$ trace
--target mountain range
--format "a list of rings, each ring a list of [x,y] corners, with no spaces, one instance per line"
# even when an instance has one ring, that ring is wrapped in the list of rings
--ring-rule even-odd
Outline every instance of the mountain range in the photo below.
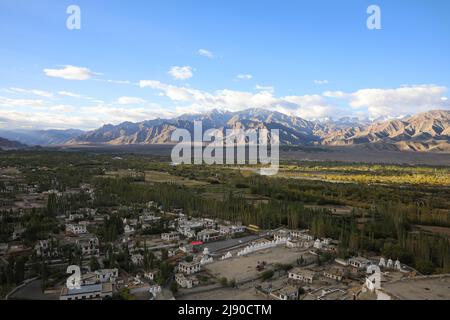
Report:
[[[19,142],[15,141],[7,140],[9,139],[0,138],[0,150],[13,150],[20,149],[28,147],[27,146]]]
[[[148,120],[136,123],[126,122],[116,125],[105,125],[98,129],[87,132],[79,130],[0,131],[1,137],[30,145],[69,145],[92,144],[124,145],[131,144],[162,144],[171,143],[170,138],[173,131],[178,128],[188,129],[193,135],[193,121],[202,121],[203,130],[212,129],[242,129],[246,131],[257,129],[279,129],[280,135],[280,141],[282,145],[300,146],[318,145],[329,146],[343,146],[362,145],[372,149],[385,149],[394,150],[450,152],[450,110],[436,110],[396,119],[368,121],[349,117],[333,120],[309,121],[301,118],[263,109],[248,109],[243,111],[234,112],[214,110],[201,114],[187,114],[171,119],[160,119]]]
[[[0,130],[0,137],[6,139],[16,141],[28,145],[61,145],[66,143],[70,140],[85,133],[84,131],[75,129],[61,130],[27,130],[23,129],[11,130]]]

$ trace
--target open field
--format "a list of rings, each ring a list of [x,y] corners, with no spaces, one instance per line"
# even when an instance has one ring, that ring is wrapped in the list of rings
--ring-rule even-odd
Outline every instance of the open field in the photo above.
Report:
[[[324,168],[324,172],[305,172],[305,169],[300,170],[296,169],[290,170],[281,170],[277,176],[295,179],[317,180],[322,181],[345,183],[356,183],[379,184],[402,184],[425,185],[429,185],[450,186],[450,175],[449,170],[443,169],[427,173],[416,172],[412,170],[409,172],[387,172],[371,172],[370,167],[365,173],[351,172],[347,172],[347,170],[337,169],[333,172],[327,172],[326,168]]]
[[[314,161],[331,161],[372,163],[382,163],[420,165],[441,165],[445,166],[450,164],[450,153],[416,152],[381,150],[370,150],[363,147],[354,146],[352,147],[322,147],[318,150],[306,147],[299,150],[280,150],[280,156],[281,160]]]
[[[450,153],[414,152],[383,150],[370,150],[358,147],[304,147],[300,149],[281,148],[280,153],[281,160],[310,161],[332,161],[374,163],[411,164],[412,165],[441,165],[445,166],[450,164]],[[128,153],[145,154],[169,158],[174,144],[159,144],[157,145],[124,145],[120,146],[108,145],[83,145],[65,146],[61,148],[51,148],[68,151],[75,151],[124,154]]]
[[[166,172],[154,171],[146,171],[145,174],[145,180],[146,182],[157,183],[172,183],[181,185],[186,186],[198,186],[207,185],[208,183],[200,181],[193,180],[179,176],[176,176]]]
[[[427,231],[433,233],[442,234],[450,237],[450,228],[448,227],[430,226],[418,225],[414,226],[418,228],[421,230]]]
[[[218,278],[224,277],[228,279],[234,279],[238,283],[248,281],[250,281],[259,277],[259,273],[256,269],[258,261],[265,261],[268,266],[275,263],[286,264],[295,264],[302,254],[304,256],[308,255],[306,250],[295,250],[282,247],[274,248],[258,251],[246,256],[236,257],[226,260],[221,261],[219,260],[207,265],[205,268],[210,274]]]
[[[188,292],[177,298],[179,300],[259,300],[264,299],[262,295],[257,294],[255,288],[250,284],[247,285],[239,286],[239,288],[231,288],[221,287],[210,290],[201,291],[195,292]]]
[[[395,296],[399,299],[404,300],[449,300],[450,275],[442,275],[440,276],[433,276],[414,279],[401,280],[384,284],[384,290]]]

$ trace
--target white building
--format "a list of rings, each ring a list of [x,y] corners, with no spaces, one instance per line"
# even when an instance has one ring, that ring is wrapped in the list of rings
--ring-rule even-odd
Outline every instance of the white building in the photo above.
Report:
[[[83,285],[80,289],[70,289],[66,287],[62,288],[60,296],[60,300],[100,300],[105,298],[112,297],[113,293],[113,288],[111,283],[103,283],[99,284]]]
[[[342,280],[344,276],[344,272],[342,268],[338,268],[337,267],[327,270],[323,271],[323,276],[337,281],[341,281]]]
[[[201,263],[196,261],[189,262],[183,261],[178,264],[178,271],[181,273],[188,275],[196,273],[201,271]]]
[[[292,270],[288,273],[288,278],[293,280],[295,281],[299,281],[304,282],[310,284],[312,283],[314,279],[316,274],[314,271],[306,269],[296,268]]]
[[[194,238],[195,236],[195,230],[193,230],[190,226],[184,225],[180,226],[179,226],[177,230],[178,232],[187,238]]]
[[[119,276],[118,269],[116,268],[112,269],[103,269],[95,271],[97,281],[101,283],[111,282],[114,283],[118,277]]]
[[[295,238],[291,239],[291,238],[286,241],[286,246],[289,248],[303,248],[307,249],[313,246],[314,242],[312,241],[302,239],[298,238]]]
[[[144,211],[142,215],[139,218],[139,220],[143,223],[153,223],[158,221],[162,218],[160,216],[156,216],[154,213],[146,211]]]
[[[316,239],[313,245],[314,248],[318,249],[322,249],[323,245],[320,239]]]
[[[289,239],[289,231],[287,230],[281,229],[283,230],[278,230],[278,231],[274,233],[274,240],[278,241],[282,240],[283,241],[287,241],[285,240]]]
[[[86,226],[86,224],[66,224],[66,231],[75,235],[84,234],[88,232]]]
[[[39,257],[45,257],[49,258],[53,257],[57,257],[59,254],[58,248],[56,244],[53,240],[39,240],[35,246],[36,255]]]
[[[129,225],[127,225],[129,224],[125,225],[124,229],[124,233],[127,234],[131,234],[135,232],[135,229]]]
[[[84,215],[82,214],[69,214],[68,221],[71,221],[80,220],[84,218]]]
[[[178,232],[173,231],[173,232],[166,233],[162,233],[161,235],[161,239],[165,241],[175,241],[180,240],[180,233]]]
[[[83,257],[84,256],[99,256],[100,251],[99,250],[99,241],[97,237],[88,237],[84,238],[78,239],[76,241],[76,245],[81,249]]]
[[[295,287],[291,286],[287,286],[273,291],[270,294],[272,297],[278,300],[298,300],[299,295],[298,294],[298,289]]]
[[[144,277],[149,280],[154,281],[157,275],[157,271],[149,271],[144,273]]]
[[[197,233],[196,237],[198,241],[206,242],[213,241],[214,241],[220,238],[221,237],[221,233],[219,231],[212,229],[206,229]]]
[[[313,236],[308,233],[308,230],[293,230],[290,232],[290,236],[293,238],[296,238],[304,240],[311,241],[314,239]]]
[[[177,273],[175,276],[175,280],[179,287],[180,286],[181,288],[185,288],[189,289],[199,284],[199,283],[198,279],[194,276],[186,276],[182,273]]]
[[[367,259],[363,257],[354,257],[349,259],[349,264],[353,267],[359,269],[363,269],[367,268],[367,266],[371,264],[370,260]]]
[[[231,235],[245,232],[246,228],[245,226],[235,226],[237,225],[227,226],[221,225],[219,228],[220,233],[223,235]]]

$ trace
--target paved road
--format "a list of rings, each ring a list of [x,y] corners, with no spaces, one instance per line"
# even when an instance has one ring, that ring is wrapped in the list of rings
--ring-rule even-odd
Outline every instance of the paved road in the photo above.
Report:
[[[59,294],[55,294],[49,295],[51,294],[44,295],[41,288],[42,284],[42,280],[38,279],[30,282],[25,285],[9,296],[9,300],[16,300],[14,299],[21,300],[59,300]]]

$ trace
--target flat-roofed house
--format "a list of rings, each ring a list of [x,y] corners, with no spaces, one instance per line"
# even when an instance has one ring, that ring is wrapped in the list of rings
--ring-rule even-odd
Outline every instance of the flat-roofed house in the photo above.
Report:
[[[289,285],[282,288],[275,290],[270,293],[270,296],[278,300],[298,300],[299,295],[298,288]]]
[[[99,247],[99,241],[97,237],[93,236],[92,237],[88,237],[79,239],[76,240],[76,244],[81,250],[83,256],[89,256],[87,257],[95,256],[99,256],[100,252]]]
[[[206,229],[199,232],[198,232],[196,236],[198,241],[208,242],[210,241],[214,241],[220,238],[221,237],[221,233],[219,231],[212,229]]]
[[[66,232],[72,233],[76,235],[87,233],[87,231],[86,224],[67,224],[66,227]]]
[[[173,241],[180,240],[180,234],[179,232],[171,231],[173,232],[166,233],[162,233],[161,235],[161,239],[165,241]]]
[[[111,298],[113,294],[113,285],[110,283],[101,283],[99,284],[91,284],[82,286],[78,289],[70,289],[66,287],[62,288],[60,296],[60,300],[101,300],[107,298]]]
[[[119,275],[119,273],[117,268],[112,268],[114,269],[103,269],[95,271],[96,276],[97,280],[101,283],[111,282],[115,282]]]
[[[299,268],[295,268],[290,271],[289,270],[288,278],[294,281],[299,281],[304,282],[310,284],[312,283],[314,279],[316,274],[314,271],[306,269]]]
[[[196,273],[201,271],[201,266],[200,262],[195,261],[189,262],[183,261],[178,264],[178,270],[180,273],[187,274],[187,275]]]
[[[342,280],[344,276],[344,272],[343,268],[334,267],[327,270],[323,271],[323,276],[337,281],[341,281]]]
[[[359,269],[364,269],[369,265],[371,264],[370,260],[367,259],[363,257],[354,257],[349,259],[349,264],[353,267]]]
[[[183,288],[191,288],[199,284],[197,277],[193,276],[186,276],[182,273],[177,273],[175,276],[175,280],[178,285]]]

